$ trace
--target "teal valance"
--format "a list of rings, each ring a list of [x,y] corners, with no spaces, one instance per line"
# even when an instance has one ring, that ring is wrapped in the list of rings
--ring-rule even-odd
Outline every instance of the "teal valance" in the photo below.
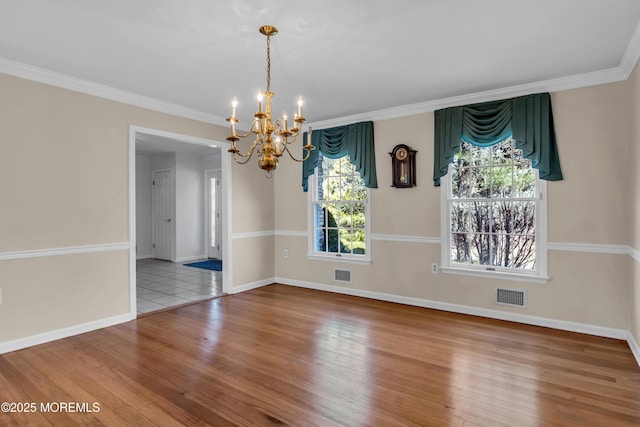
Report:
[[[439,186],[441,177],[447,174],[449,165],[460,148],[460,140],[477,146],[486,147],[496,144],[511,136],[515,141],[516,147],[522,150],[524,157],[532,161],[532,167],[538,169],[540,179],[554,181],[563,179],[557,149],[551,102],[549,93],[542,93],[503,100],[443,109],[435,111],[434,160],[434,185]]]
[[[377,181],[374,144],[373,122],[368,121],[327,129],[313,130],[311,134],[311,143],[317,148],[310,152],[309,158],[303,162],[302,177],[302,185],[305,193],[308,189],[308,177],[313,174],[317,166],[320,152],[326,157],[333,159],[340,158],[348,154],[350,161],[359,173],[368,188],[378,188]],[[302,141],[307,141],[307,135],[305,131]]]

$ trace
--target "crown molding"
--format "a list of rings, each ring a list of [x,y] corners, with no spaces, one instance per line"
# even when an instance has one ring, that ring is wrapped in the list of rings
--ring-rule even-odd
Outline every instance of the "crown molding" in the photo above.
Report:
[[[427,113],[444,108],[505,99],[542,92],[554,92],[626,80],[629,75],[625,71],[623,65],[614,68],[553,79],[474,93],[386,109],[315,122],[308,124],[314,129],[322,129],[365,121],[377,121]],[[636,54],[635,62],[639,58]]]
[[[628,80],[640,56],[640,23],[634,31],[620,64],[613,68],[502,88],[401,106],[309,123],[316,130],[364,121],[377,121],[427,113],[439,109],[482,102],[486,102],[543,92],[554,92]],[[6,59],[0,57],[0,73],[6,74],[115,101],[181,117],[226,127],[226,119],[201,111],[84,80],[60,73]]]
[[[227,127],[224,119],[205,112],[145,96],[107,86],[60,73],[10,60],[0,57],[0,73],[9,75],[73,91],[106,99],[155,111],[198,121]]]
[[[364,121],[377,121],[427,113],[439,109],[482,102],[486,102],[543,92],[555,92],[627,80],[633,71],[640,57],[640,22],[636,28],[630,40],[624,55],[619,65],[608,69],[564,77],[469,94],[386,109],[373,111],[349,116],[310,123],[309,125],[315,129],[321,129]]]
[[[631,38],[619,67],[622,71],[624,75],[625,80],[629,78],[635,67],[640,57],[640,24],[638,24]]]

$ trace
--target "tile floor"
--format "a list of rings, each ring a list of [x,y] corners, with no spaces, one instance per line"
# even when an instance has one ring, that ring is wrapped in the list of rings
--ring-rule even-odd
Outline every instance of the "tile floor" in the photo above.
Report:
[[[137,261],[136,275],[137,279],[137,311],[138,315],[147,313],[195,301],[208,299],[222,294],[222,272],[184,266],[183,264],[153,259],[143,259]]]

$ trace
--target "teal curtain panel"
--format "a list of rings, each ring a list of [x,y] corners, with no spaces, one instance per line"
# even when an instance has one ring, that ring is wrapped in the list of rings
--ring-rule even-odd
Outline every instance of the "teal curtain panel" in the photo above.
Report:
[[[332,159],[340,158],[348,154],[351,162],[359,173],[368,188],[378,188],[375,159],[373,121],[368,121],[332,128],[312,131],[311,142],[316,148],[310,152],[309,158],[303,162],[302,175],[302,185],[305,193],[308,189],[308,177],[312,175],[317,166],[320,151],[325,156]],[[302,141],[307,141],[307,132],[304,132]]]
[[[512,136],[515,141],[516,147],[522,150],[524,157],[532,161],[532,166],[538,170],[541,179],[555,181],[563,179],[557,147],[550,96],[547,92],[504,100],[435,110],[434,159],[434,184],[439,187],[441,178],[447,174],[449,165],[460,148],[461,141],[482,147],[487,147],[498,143]]]

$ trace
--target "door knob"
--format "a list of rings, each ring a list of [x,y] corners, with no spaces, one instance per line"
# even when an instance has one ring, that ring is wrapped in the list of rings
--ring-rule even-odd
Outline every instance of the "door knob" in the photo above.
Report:
[[[170,217],[169,219],[164,220],[167,222],[171,222],[171,221]]]

